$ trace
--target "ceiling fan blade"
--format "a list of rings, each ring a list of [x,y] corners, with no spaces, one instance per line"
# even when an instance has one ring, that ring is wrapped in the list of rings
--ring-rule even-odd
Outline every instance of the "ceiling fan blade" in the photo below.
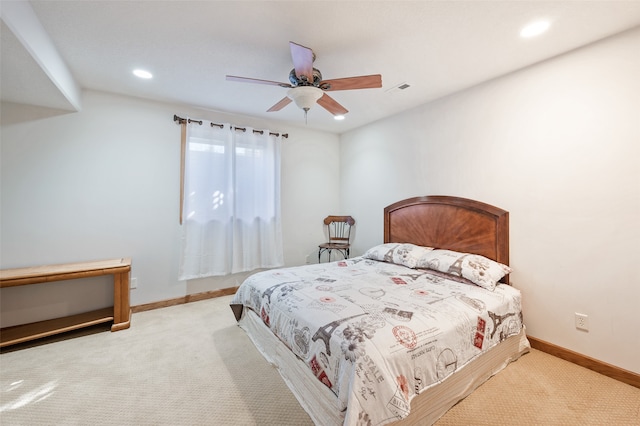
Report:
[[[290,49],[295,71],[298,78],[306,77],[307,81],[313,82],[313,52],[311,49],[293,42],[290,42]]]
[[[325,93],[317,102],[321,106],[334,115],[345,115],[349,111],[341,105],[331,97]]]
[[[380,88],[382,87],[382,78],[380,74],[372,75],[353,77],[343,78],[328,80],[323,80],[320,84],[320,88],[326,91],[351,90],[353,89]],[[328,88],[324,87],[328,84]]]
[[[293,87],[291,84],[279,82],[250,78],[227,75],[225,80],[231,81],[242,82],[262,84],[269,85],[274,85],[282,87],[289,88]]]
[[[288,97],[284,97],[284,98],[267,110],[267,112],[272,112],[279,111],[293,101]]]

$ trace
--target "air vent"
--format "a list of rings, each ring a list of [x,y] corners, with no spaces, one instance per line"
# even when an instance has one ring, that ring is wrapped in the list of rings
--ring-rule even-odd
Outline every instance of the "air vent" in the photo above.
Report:
[[[410,86],[410,84],[403,82],[404,83],[400,83],[386,90],[387,93],[393,93],[405,90],[409,88]]]

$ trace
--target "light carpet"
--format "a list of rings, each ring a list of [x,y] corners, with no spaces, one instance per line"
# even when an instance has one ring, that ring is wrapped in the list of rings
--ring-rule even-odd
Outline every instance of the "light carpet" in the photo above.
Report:
[[[114,332],[101,332],[9,351],[0,355],[0,424],[5,425],[241,425],[305,426],[313,424],[281,379],[275,368],[268,364],[237,325],[228,306],[231,296],[218,298],[133,314],[131,329]],[[459,425],[640,425],[640,390],[536,350],[531,351],[482,386],[439,420],[436,426]]]

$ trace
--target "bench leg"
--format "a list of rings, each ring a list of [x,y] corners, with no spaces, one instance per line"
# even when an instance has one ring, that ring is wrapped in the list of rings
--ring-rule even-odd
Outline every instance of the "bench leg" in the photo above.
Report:
[[[129,298],[130,291],[129,286],[129,271],[116,274],[114,274],[114,320],[111,331],[116,331],[128,328],[130,327],[131,312]]]

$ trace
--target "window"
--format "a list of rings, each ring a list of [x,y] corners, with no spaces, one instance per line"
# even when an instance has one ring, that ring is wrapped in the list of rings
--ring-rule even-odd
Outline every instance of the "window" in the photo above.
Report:
[[[249,271],[254,269],[283,266],[280,208],[280,149],[281,137],[272,135],[267,130],[260,134],[247,127],[245,131],[233,130],[227,125],[221,128],[204,123],[192,122],[187,125],[187,148],[185,161],[184,216],[180,279],[189,279]]]

